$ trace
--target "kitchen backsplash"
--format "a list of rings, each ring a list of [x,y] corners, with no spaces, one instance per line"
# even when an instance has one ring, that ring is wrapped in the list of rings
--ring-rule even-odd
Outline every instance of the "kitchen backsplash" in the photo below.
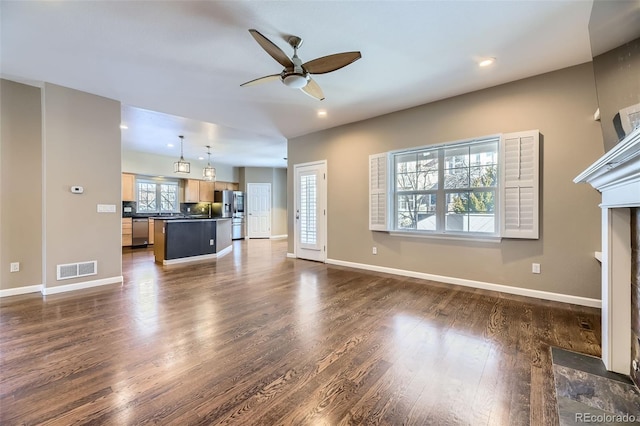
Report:
[[[189,215],[207,215],[209,214],[211,203],[202,202],[200,203],[180,203],[180,210],[182,214]]]
[[[209,215],[211,203],[201,202],[203,203],[180,203],[180,212],[185,215]],[[136,209],[136,202],[130,201],[122,201],[122,217],[133,216],[139,214]],[[150,214],[141,214],[144,216],[148,216]]]
[[[122,204],[122,216],[125,217],[132,216],[136,214],[136,202],[134,201],[123,201]]]

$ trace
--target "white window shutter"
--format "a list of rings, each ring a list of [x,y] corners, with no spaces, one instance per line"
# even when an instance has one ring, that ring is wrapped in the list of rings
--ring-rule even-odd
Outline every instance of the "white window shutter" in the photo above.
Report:
[[[388,201],[388,153],[369,155],[369,229],[375,231],[388,231],[389,212]]]
[[[501,155],[502,167],[502,228],[501,237],[506,238],[539,239],[539,130],[502,134],[502,151]]]

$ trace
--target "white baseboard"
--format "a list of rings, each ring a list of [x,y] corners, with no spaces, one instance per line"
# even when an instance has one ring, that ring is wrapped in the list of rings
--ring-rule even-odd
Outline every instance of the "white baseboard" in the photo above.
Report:
[[[20,295],[24,294],[41,292],[43,287],[41,283],[40,285],[36,285],[26,286],[15,288],[0,290],[0,298],[5,297]]]
[[[222,257],[223,256],[233,251],[233,246],[231,245],[226,248],[216,253],[216,258]]]
[[[44,296],[49,295],[72,291],[100,286],[105,285],[119,283],[123,283],[123,276],[116,276],[118,277],[113,277],[101,279],[82,282],[65,285],[49,287],[43,286],[41,291]]]
[[[167,260],[163,260],[163,265],[171,265],[176,264],[185,263],[210,259],[216,259],[225,255],[231,252],[233,247],[232,245],[216,253],[204,255],[193,256],[181,258]]]
[[[287,253],[286,256],[288,258],[297,258],[297,256],[293,253]]]
[[[282,234],[284,235],[273,235],[269,238],[272,239],[284,239],[288,238],[288,235],[286,234]]]
[[[538,290],[522,288],[478,281],[411,271],[373,265],[364,264],[331,259],[327,259],[326,263],[336,265],[385,273],[422,279],[470,287],[535,298],[597,308],[601,308],[601,300]]]

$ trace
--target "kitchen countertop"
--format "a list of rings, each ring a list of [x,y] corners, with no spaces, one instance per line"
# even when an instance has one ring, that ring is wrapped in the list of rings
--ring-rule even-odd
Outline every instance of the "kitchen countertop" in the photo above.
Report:
[[[219,217],[197,216],[186,216],[182,215],[168,216],[154,216],[136,215],[128,216],[123,218],[142,219],[167,220],[173,221],[180,220],[184,221],[201,220],[215,220],[230,219],[232,218]]]
[[[204,221],[210,221],[227,220],[231,220],[231,218],[216,217],[212,218],[194,218],[168,217],[149,217],[155,220],[164,220],[172,222],[181,222]]]

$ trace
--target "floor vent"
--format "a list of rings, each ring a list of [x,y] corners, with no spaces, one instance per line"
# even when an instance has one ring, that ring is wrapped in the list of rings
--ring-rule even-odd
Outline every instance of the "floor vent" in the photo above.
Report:
[[[57,265],[57,280],[60,280],[74,278],[92,275],[97,275],[97,261],[89,261],[85,262]]]

